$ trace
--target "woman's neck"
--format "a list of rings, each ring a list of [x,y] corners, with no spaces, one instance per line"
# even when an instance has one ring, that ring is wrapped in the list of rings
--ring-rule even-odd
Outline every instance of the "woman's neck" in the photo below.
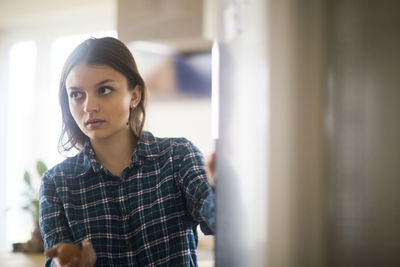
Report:
[[[129,166],[131,162],[131,158],[136,148],[137,140],[130,131],[127,131],[117,137],[111,139],[103,140],[91,140],[91,143],[96,155],[96,159],[108,170],[114,175],[119,176],[125,168]]]

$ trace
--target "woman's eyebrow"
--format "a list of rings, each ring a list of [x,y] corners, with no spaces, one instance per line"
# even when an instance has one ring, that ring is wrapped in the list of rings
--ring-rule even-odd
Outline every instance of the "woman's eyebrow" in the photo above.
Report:
[[[66,89],[68,90],[80,90],[80,88],[79,87],[71,86]]]
[[[106,83],[111,82],[115,82],[114,80],[110,79],[106,79],[96,84],[95,87],[98,87]],[[71,86],[66,89],[70,90],[80,90],[80,87],[75,86]]]
[[[114,82],[114,80],[110,79],[106,79],[96,84],[95,86],[98,87],[108,82]]]

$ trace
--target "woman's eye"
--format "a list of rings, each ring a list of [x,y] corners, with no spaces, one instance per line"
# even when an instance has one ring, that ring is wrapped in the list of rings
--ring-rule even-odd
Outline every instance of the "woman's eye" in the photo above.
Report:
[[[112,88],[108,87],[102,87],[99,89],[99,93],[103,95],[106,95],[112,92],[113,90]]]
[[[72,92],[70,93],[70,97],[73,99],[80,99],[78,98],[82,97],[82,93],[77,91]]]

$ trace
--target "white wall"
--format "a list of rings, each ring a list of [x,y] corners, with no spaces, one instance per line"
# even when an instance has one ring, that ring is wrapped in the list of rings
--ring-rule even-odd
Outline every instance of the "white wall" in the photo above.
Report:
[[[201,99],[171,100],[165,101],[161,100],[157,101],[150,101],[147,110],[145,129],[151,131],[155,136],[164,137],[184,137],[190,140],[199,148],[206,158],[215,150],[211,127],[211,102],[209,98]]]

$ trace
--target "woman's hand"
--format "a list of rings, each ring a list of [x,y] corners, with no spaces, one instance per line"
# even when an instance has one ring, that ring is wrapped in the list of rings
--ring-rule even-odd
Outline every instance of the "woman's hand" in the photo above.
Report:
[[[94,249],[88,240],[84,240],[82,243],[82,249],[80,249],[80,253],[74,249],[69,243],[59,243],[55,245],[50,249],[46,251],[45,255],[48,257],[53,258],[54,262],[57,267],[91,267],[95,265],[96,259],[96,254]],[[69,245],[71,247],[66,247]]]
[[[209,182],[213,187],[215,184],[215,180],[216,162],[216,156],[215,151],[214,154],[213,152],[207,162],[207,174]]]

